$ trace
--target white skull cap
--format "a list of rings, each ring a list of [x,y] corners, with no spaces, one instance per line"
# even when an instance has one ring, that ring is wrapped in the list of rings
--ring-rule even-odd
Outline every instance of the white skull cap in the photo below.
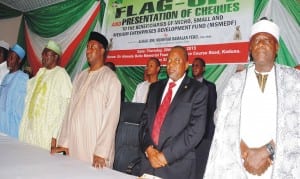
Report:
[[[262,32],[267,33],[273,36],[277,41],[278,43],[279,41],[279,33],[280,31],[278,26],[274,23],[268,20],[261,20],[256,23],[254,24],[253,25],[251,30],[250,39],[256,34]]]

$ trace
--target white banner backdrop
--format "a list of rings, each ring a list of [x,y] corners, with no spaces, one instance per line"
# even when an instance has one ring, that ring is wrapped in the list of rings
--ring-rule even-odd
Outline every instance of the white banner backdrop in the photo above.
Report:
[[[248,51],[248,38],[253,20],[254,0],[174,0],[164,1],[154,0],[150,1],[128,0],[109,0],[106,8],[102,32],[110,40],[110,52],[107,59],[118,65],[144,65],[149,57],[156,57],[160,59],[163,64],[166,60],[167,54],[172,46],[179,45],[187,47],[191,61],[195,57],[202,57],[209,63],[242,63],[247,61]]]

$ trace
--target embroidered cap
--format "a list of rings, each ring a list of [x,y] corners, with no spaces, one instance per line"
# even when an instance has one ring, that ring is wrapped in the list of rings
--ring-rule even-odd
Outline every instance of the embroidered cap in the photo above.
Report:
[[[262,32],[268,33],[269,34],[273,36],[277,41],[278,43],[279,39],[279,33],[280,31],[278,26],[274,23],[268,20],[264,20],[266,19],[262,20],[261,20],[254,24],[253,25],[251,30],[250,39],[256,34]]]
[[[46,47],[44,47],[53,51],[59,55],[61,56],[62,52],[61,48],[59,44],[52,40],[49,40],[49,41]]]
[[[21,60],[23,59],[25,55],[25,51],[24,50],[20,45],[16,44],[10,49],[10,50],[14,52],[18,55]]]

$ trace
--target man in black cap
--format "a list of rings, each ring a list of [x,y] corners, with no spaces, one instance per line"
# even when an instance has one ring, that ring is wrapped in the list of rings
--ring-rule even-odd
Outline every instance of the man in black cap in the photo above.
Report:
[[[64,151],[72,157],[82,160],[92,162],[92,165],[97,168],[108,167],[112,168],[115,153],[114,149],[115,133],[119,119],[120,107],[120,100],[121,85],[115,73],[106,66],[104,65],[107,49],[108,41],[104,36],[97,32],[91,32],[87,46],[86,55],[89,67],[76,76],[73,83],[73,90],[69,108],[66,113],[58,143],[58,147],[52,152],[59,152]]]

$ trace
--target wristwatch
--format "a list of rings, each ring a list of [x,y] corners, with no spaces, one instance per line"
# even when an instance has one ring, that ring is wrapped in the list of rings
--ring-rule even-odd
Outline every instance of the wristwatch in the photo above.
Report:
[[[275,150],[272,144],[270,143],[269,143],[265,145],[267,150],[269,154],[270,159],[273,161],[275,152]]]

